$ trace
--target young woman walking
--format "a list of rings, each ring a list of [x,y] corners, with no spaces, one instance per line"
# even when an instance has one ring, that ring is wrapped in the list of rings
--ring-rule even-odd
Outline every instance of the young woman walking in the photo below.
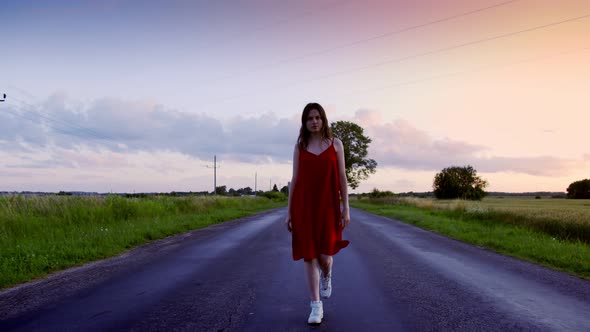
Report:
[[[340,139],[332,137],[324,109],[318,103],[309,103],[304,108],[301,119],[301,127],[298,139],[293,155],[293,174],[289,190],[288,213],[286,220],[287,228],[292,234],[292,252],[294,260],[304,259],[306,280],[311,296],[311,312],[308,319],[308,324],[320,324],[323,317],[323,307],[320,296],[325,299],[330,297],[332,290],[331,280],[333,260],[332,256],[348,245],[349,241],[342,240],[342,231],[349,223],[350,219],[344,159],[344,147]]]

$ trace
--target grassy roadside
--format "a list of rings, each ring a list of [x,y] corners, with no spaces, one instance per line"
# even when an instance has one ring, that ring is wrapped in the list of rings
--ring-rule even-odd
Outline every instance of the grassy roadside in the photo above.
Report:
[[[172,197],[126,198],[117,196],[101,197],[84,197],[48,196],[40,197],[13,196],[0,198],[0,289],[42,277],[53,272],[99,259],[111,257],[150,241],[208,226],[212,224],[235,219],[285,205],[285,201],[271,200],[260,197]]]
[[[590,280],[590,245],[579,240],[567,240],[551,235],[534,228],[518,225],[489,217],[483,218],[476,213],[462,212],[422,208],[406,204],[397,204],[389,202],[365,200],[361,201],[351,200],[349,205],[376,214],[392,218],[460,240],[490,249],[502,254],[515,257],[568,273]]]

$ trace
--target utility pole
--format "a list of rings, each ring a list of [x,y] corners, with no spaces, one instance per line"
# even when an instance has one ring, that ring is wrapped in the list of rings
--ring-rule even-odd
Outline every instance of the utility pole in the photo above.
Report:
[[[255,187],[254,191],[256,197],[257,194],[257,172],[255,172]]]
[[[216,161],[216,155],[214,155],[214,195],[216,195],[216,172],[217,168]]]
[[[217,166],[216,159],[216,155],[214,155],[214,167],[213,165],[214,171],[214,188],[213,192],[215,196],[216,194],[216,187],[217,189],[216,182],[216,172],[217,168],[220,168],[220,166]],[[211,166],[206,165],[203,167],[211,168]]]

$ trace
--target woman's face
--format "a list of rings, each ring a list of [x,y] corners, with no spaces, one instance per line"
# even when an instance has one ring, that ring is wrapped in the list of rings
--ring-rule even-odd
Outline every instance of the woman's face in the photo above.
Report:
[[[314,109],[312,109],[309,113],[307,118],[306,125],[308,130],[312,133],[320,133],[323,127],[323,123],[322,119],[318,110]]]

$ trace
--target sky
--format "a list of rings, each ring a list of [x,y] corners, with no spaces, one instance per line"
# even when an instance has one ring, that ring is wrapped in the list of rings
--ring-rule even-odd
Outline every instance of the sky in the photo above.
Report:
[[[487,190],[511,192],[564,191],[571,182],[590,177],[590,144],[585,143],[590,121],[590,2],[586,0],[428,0],[380,1],[324,0],[272,1],[268,0],[166,1],[3,1],[0,11],[0,95],[7,93],[6,101],[0,103],[0,191],[63,191],[132,192],[213,191],[215,157],[217,161],[217,184],[236,189],[246,187],[268,190],[274,183],[280,188],[291,180],[293,148],[299,132],[301,111],[309,101],[323,104],[329,121],[352,121],[364,128],[364,133],[372,139],[367,157],[378,161],[377,171],[351,193],[369,192],[374,188],[396,192],[431,191],[434,175],[445,167],[472,165],[489,184]]]

